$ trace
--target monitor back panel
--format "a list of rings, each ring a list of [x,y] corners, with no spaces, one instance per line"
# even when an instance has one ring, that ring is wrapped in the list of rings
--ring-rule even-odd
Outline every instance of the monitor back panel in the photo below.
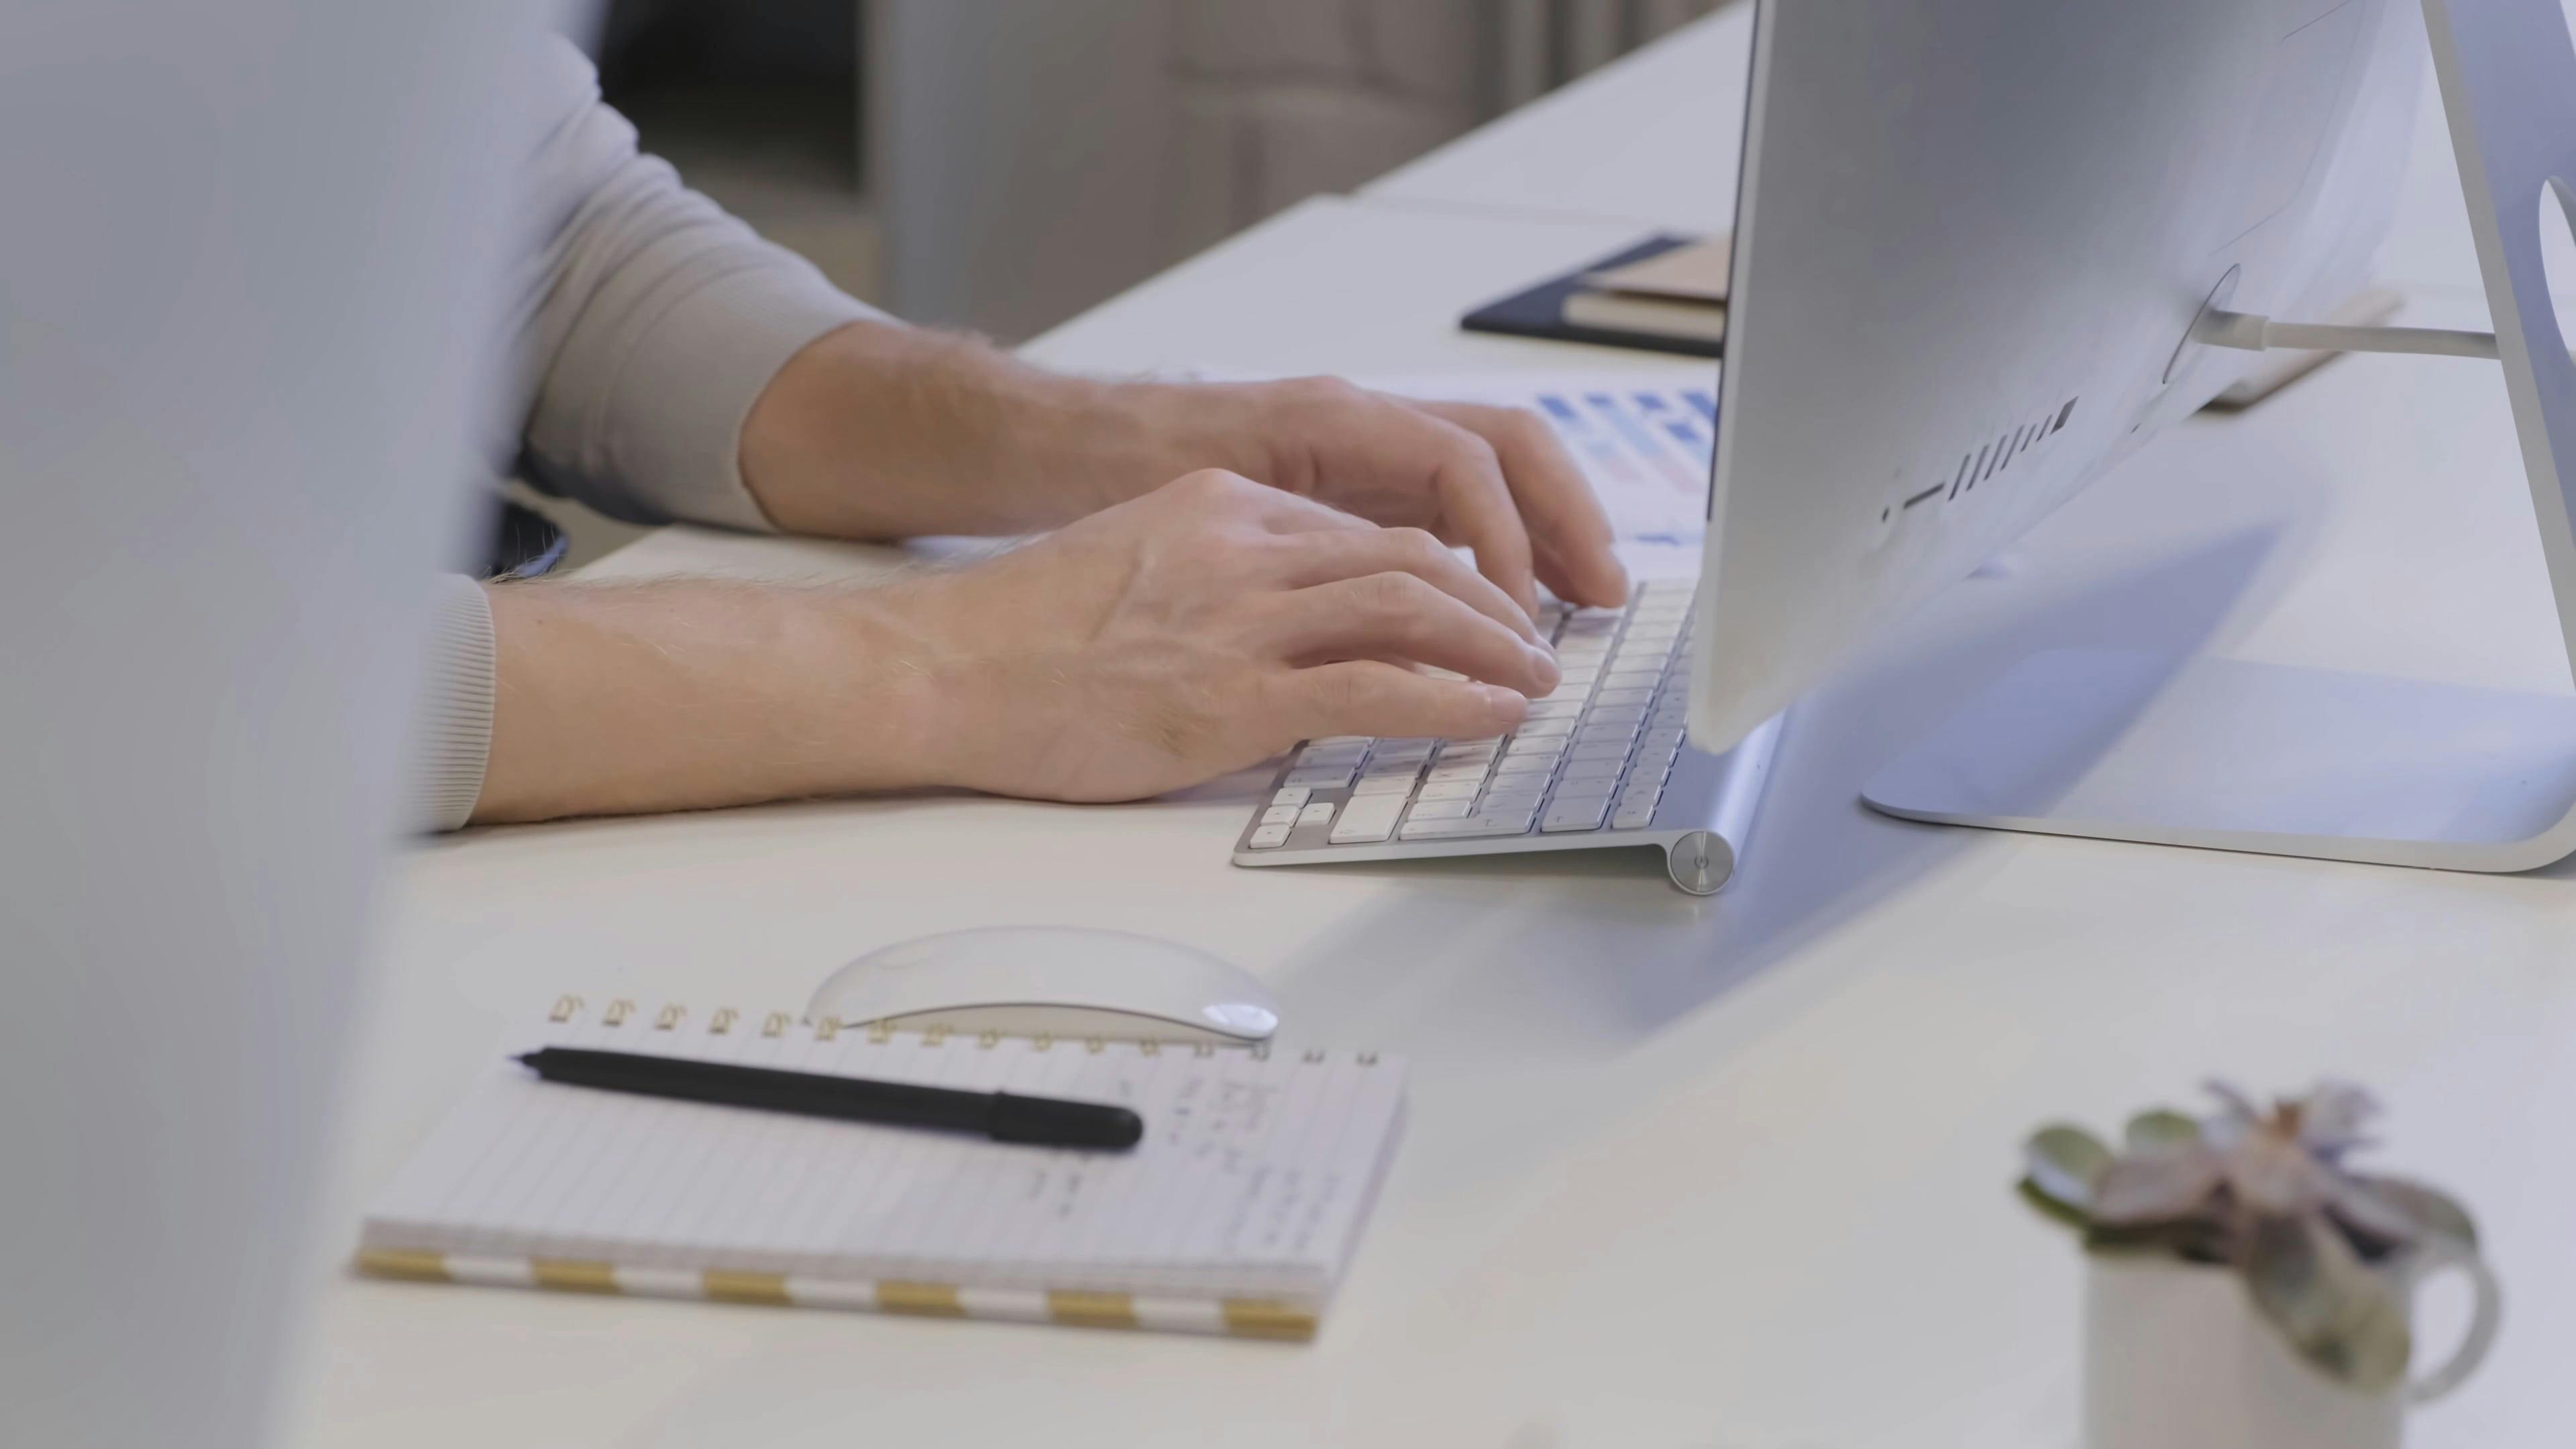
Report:
[[[2249,358],[2180,344],[2223,279],[2237,310],[2319,315],[2364,284],[2390,219],[2424,64],[2422,17],[2404,0],[1760,0],[1732,308],[1703,588],[1694,741],[1721,750],[1794,701],[1856,646],[1968,573],[2173,421],[2188,416],[2242,375]]]

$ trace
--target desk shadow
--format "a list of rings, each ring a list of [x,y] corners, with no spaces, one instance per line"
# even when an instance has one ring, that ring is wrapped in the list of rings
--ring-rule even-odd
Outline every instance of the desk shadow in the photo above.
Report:
[[[1406,893],[1318,938],[1279,980],[1301,1038],[1368,1040],[1428,1062],[1517,1061],[1528,1067],[1574,1066],[1620,1056],[1755,977],[1875,901],[1929,877],[1991,835],[1882,818],[1859,803],[1860,786],[1877,768],[2024,657],[2046,649],[2078,646],[2127,648],[2188,658],[2216,635],[2283,539],[2280,527],[2260,527],[2110,578],[2030,596],[1978,597],[1954,590],[1798,707],[1788,719],[1773,780],[1738,877],[1719,897],[1698,901],[1670,889],[1660,863],[1643,852],[1615,851],[1331,868],[1403,876]]]

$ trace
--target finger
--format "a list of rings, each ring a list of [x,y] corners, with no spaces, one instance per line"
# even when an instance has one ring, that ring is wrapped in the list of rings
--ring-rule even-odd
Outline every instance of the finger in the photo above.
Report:
[[[1298,589],[1389,572],[1405,572],[1421,578],[1520,635],[1527,642],[1544,645],[1528,613],[1428,532],[1407,527],[1346,534],[1321,534],[1289,540],[1281,547],[1285,567],[1279,581],[1287,588]]]
[[[1537,600],[1529,537],[1493,447],[1471,430],[1421,412],[1417,416],[1438,427],[1430,486],[1450,535],[1473,551],[1480,571],[1506,591],[1527,612],[1536,614]]]
[[[1546,694],[1560,681],[1554,656],[1527,638],[1411,573],[1391,572],[1333,582],[1279,596],[1263,621],[1263,645],[1290,663],[1366,658],[1407,660],[1508,687],[1524,695]]]
[[[1424,409],[1478,434],[1494,449],[1540,562],[1541,577],[1559,596],[1571,602],[1599,607],[1623,606],[1629,597],[1629,579],[1615,552],[1616,534],[1596,493],[1552,429],[1534,414],[1520,409],[1461,403],[1430,403]]]
[[[1496,685],[1430,677],[1381,661],[1347,661],[1290,671],[1282,675],[1275,707],[1299,739],[1359,735],[1401,738],[1432,737],[1479,739],[1502,735],[1520,726],[1527,712],[1526,697]]]

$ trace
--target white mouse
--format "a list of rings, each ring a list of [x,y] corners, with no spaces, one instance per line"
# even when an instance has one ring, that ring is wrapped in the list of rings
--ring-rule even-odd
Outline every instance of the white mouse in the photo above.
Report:
[[[882,1023],[909,1031],[942,1028],[957,1032],[1246,1044],[1267,1041],[1280,1023],[1276,999],[1250,974],[1206,952],[1137,934],[1080,928],[1002,927],[961,930],[870,951],[834,973],[813,996],[807,1014],[851,1024]]]

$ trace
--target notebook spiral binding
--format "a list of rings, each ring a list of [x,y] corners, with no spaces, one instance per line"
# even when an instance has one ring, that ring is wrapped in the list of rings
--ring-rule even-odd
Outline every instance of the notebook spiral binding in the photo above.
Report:
[[[887,1022],[846,1023],[837,1017],[809,1018],[774,1010],[763,1015],[759,1035],[769,1038],[781,1037],[795,1024],[809,1027],[817,1041],[830,1042],[851,1026],[863,1026],[870,1044],[881,1045],[891,1042],[897,1030]],[[1024,1038],[1008,1038],[999,1032],[986,1029],[973,1037],[977,1050],[998,1050],[1006,1040],[1025,1041],[1038,1052],[1053,1050],[1057,1039],[1048,1032]],[[583,996],[568,994],[557,997],[546,1018],[555,1025],[569,1025],[589,1009]],[[599,1017],[603,1026],[621,1029],[628,1021],[640,1019],[637,1003],[630,998],[611,999]],[[665,1003],[650,1019],[650,1030],[661,1033],[679,1030],[690,1012],[682,1003]],[[1271,1049],[1268,1043],[1233,1049],[1202,1041],[1186,1047],[1199,1058],[1213,1057],[1221,1050],[1241,1051],[1256,1061],[1268,1061]],[[706,1030],[712,1035],[726,1035],[743,1017],[737,1009],[724,1005],[708,1016]],[[919,1034],[925,1047],[944,1047],[953,1034],[947,1027],[932,1027]],[[1114,1039],[1092,1035],[1079,1040],[1083,1050],[1094,1055],[1107,1050]],[[1169,1044],[1152,1040],[1129,1042],[1143,1056],[1157,1056]],[[1311,1049],[1302,1056],[1306,1063],[1324,1063],[1330,1053]],[[1371,1050],[1353,1055],[1361,1065],[1376,1065],[1379,1054]]]

